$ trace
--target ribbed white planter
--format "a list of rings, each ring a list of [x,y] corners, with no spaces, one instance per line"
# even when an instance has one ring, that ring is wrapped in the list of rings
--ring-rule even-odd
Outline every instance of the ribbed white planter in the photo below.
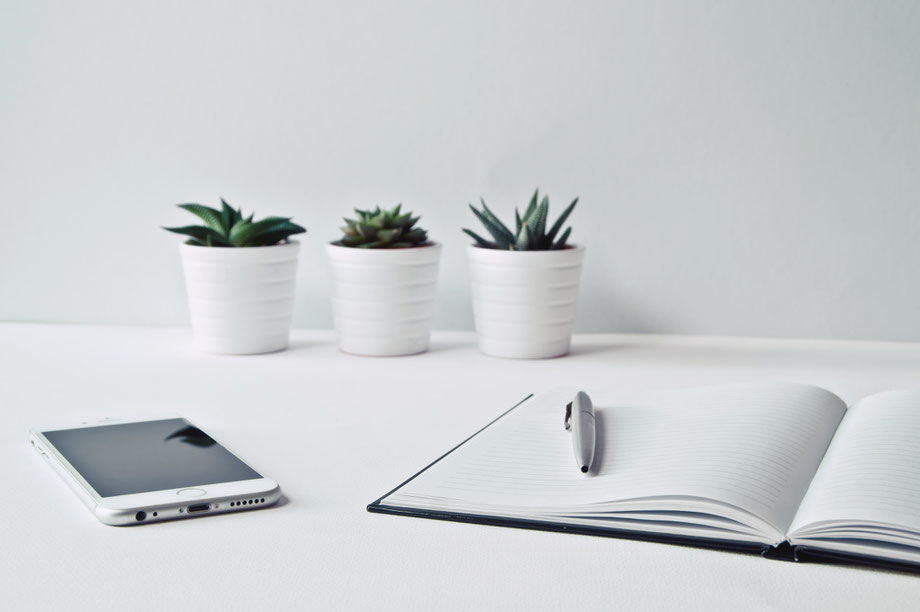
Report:
[[[482,248],[470,245],[468,251],[472,285],[474,319],[480,350],[489,355],[508,358],[545,358],[561,356],[569,352],[572,327],[576,310],[577,295],[585,248],[580,246],[554,251],[511,251]]]
[[[371,356],[393,356],[420,353],[428,349],[441,245],[435,244],[421,247],[390,249],[365,249],[339,246],[328,242],[326,248],[332,271],[332,301],[335,327],[340,350],[348,353]]]
[[[204,352],[227,354],[251,354],[277,351],[288,347],[290,326],[293,309],[299,242],[291,242],[265,247],[222,248],[180,244],[180,250],[185,278],[194,337],[197,347]]]

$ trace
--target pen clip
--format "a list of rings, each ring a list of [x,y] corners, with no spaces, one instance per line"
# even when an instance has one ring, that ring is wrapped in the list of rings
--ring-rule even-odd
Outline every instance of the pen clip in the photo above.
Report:
[[[571,425],[572,411],[573,403],[569,402],[566,406],[565,417],[564,422],[564,426],[567,431],[571,429]]]

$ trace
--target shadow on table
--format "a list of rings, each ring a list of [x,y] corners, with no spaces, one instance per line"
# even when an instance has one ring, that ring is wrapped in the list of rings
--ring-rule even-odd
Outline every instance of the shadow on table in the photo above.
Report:
[[[612,342],[608,344],[573,344],[569,353],[556,358],[563,358],[569,356],[593,355],[620,352],[641,347],[635,343],[623,342]],[[394,356],[389,358],[409,358],[422,355],[426,353],[445,353],[454,351],[471,350],[478,352],[478,344],[474,341],[433,340],[426,352],[408,355]],[[315,341],[293,340],[286,350],[277,351],[272,354],[280,354],[313,350],[324,350],[330,348],[338,350],[335,341]]]
[[[282,494],[279,499],[274,505],[274,507],[280,507],[288,505],[290,502],[290,500],[286,495]]]
[[[341,354],[374,359],[381,358],[410,358],[425,354],[425,352],[436,353],[447,352],[472,348],[476,347],[475,343],[471,343],[467,341],[439,340],[432,341],[427,351],[408,355],[384,356],[375,356],[361,355],[344,352],[339,350],[335,339],[322,341],[292,340],[286,350],[276,351],[278,353],[302,352],[312,350],[324,350],[333,349]]]
[[[436,353],[453,351],[465,349],[476,349],[476,345],[475,343],[459,341],[433,341],[429,347],[428,352]]]
[[[567,356],[571,356],[575,357],[583,355],[594,355],[608,353],[616,353],[631,350],[640,347],[636,344],[627,342],[612,342],[605,344],[573,344]]]
[[[308,349],[321,347],[327,345],[334,345],[334,341],[329,341],[325,342],[319,341],[313,341],[295,340],[290,342],[287,351],[300,351]]]

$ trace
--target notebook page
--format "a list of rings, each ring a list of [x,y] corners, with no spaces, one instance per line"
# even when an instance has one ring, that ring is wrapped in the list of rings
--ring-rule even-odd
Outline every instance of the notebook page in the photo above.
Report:
[[[851,524],[869,521],[893,525],[920,531],[920,390],[906,390],[881,393],[864,398],[847,411],[792,525],[792,533],[823,521],[845,521]]]
[[[714,386],[653,392],[627,398],[606,392],[591,392],[597,415],[597,450],[591,474],[581,474],[575,465],[571,436],[563,427],[564,406],[575,395],[573,390],[558,390],[529,400],[382,501],[391,505],[427,503],[448,510],[452,504],[486,509],[500,507],[549,512],[639,498],[705,498],[736,506],[771,523],[784,533],[844,412],[844,402],[832,394],[818,388],[788,384]]]

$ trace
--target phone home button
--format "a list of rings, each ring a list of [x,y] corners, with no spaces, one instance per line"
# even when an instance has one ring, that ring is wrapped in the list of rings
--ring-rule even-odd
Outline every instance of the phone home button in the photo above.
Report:
[[[176,492],[178,495],[186,497],[198,497],[206,494],[206,490],[199,488],[184,488],[186,489],[181,489]]]

